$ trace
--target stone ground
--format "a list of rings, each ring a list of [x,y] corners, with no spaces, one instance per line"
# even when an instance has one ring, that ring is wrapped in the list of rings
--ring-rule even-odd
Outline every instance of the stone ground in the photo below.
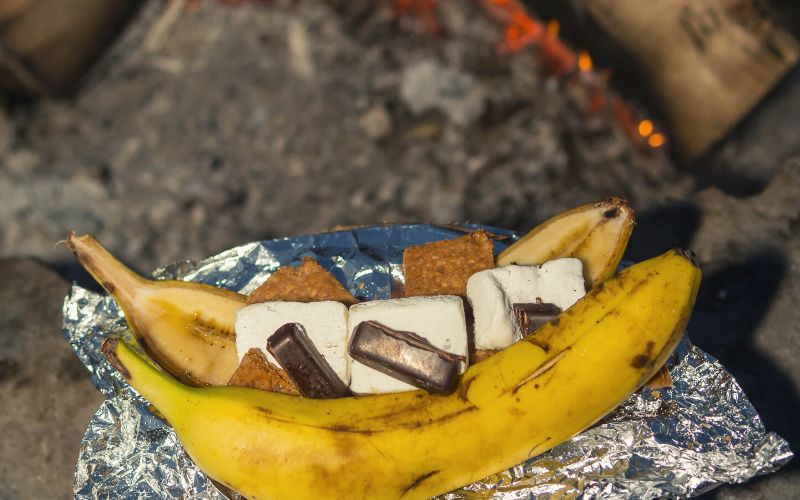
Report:
[[[179,259],[197,259],[250,240],[317,231],[331,226],[386,221],[475,221],[523,230],[562,210],[609,195],[626,197],[638,212],[638,223],[627,255],[631,259],[647,258],[679,244],[695,249],[705,266],[705,279],[689,331],[695,342],[721,360],[741,383],[768,426],[800,449],[800,286],[800,140],[790,120],[800,114],[800,77],[795,73],[695,171],[679,170],[664,153],[637,150],[608,115],[584,117],[579,96],[568,87],[542,75],[531,55],[497,56],[498,28],[468,2],[443,2],[439,13],[447,36],[431,37],[393,19],[387,10],[366,2],[305,2],[287,8],[246,6],[235,9],[204,1],[195,12],[165,15],[160,4],[152,2],[74,100],[10,105],[0,120],[0,400],[5,408],[0,419],[12,431],[0,445],[0,498],[69,497],[77,449],[85,427],[101,399],[60,334],[60,305],[70,280],[89,283],[63,247],[53,246],[69,229],[92,232],[114,252],[143,272]],[[796,459],[777,474],[711,493],[716,498],[786,498],[800,496],[800,468]]]

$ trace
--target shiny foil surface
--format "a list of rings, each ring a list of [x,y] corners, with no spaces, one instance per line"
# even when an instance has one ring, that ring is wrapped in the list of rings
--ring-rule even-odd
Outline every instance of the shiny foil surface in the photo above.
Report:
[[[724,483],[737,483],[777,470],[793,456],[787,442],[775,433],[767,432],[758,414],[734,379],[715,359],[694,346],[686,335],[667,363],[675,386],[664,389],[642,388],[597,424],[543,455],[442,496],[449,499],[472,498],[674,498],[698,495]],[[92,381],[108,398],[93,416],[82,442],[75,474],[74,489],[75,498],[164,498],[229,499],[190,459],[171,427],[152,412],[148,404],[117,374],[100,353],[101,342],[110,335],[132,339],[124,317],[112,298],[74,285],[64,303],[64,334],[91,375]],[[414,224],[368,227],[246,244],[197,263],[177,263],[154,272],[156,278],[198,281],[248,294],[283,264],[298,265],[306,255],[315,258],[361,300],[389,298],[392,285],[402,282],[402,252],[405,247],[458,236],[479,226],[444,227]],[[495,248],[498,252],[519,236],[509,231],[486,227],[496,237]]]

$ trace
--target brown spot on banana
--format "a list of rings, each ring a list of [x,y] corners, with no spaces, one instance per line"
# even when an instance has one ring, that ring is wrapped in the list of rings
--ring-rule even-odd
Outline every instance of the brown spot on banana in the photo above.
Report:
[[[652,361],[652,355],[655,345],[653,341],[648,341],[646,345],[646,352],[638,355],[633,358],[630,363],[632,367],[638,369],[642,369],[648,366]]]
[[[638,369],[642,369],[646,367],[651,360],[649,356],[641,354],[636,356],[632,359],[630,364],[634,368]]]
[[[196,312],[192,315],[190,323],[193,327],[192,334],[210,342],[215,337],[220,337],[225,340],[233,341],[236,338],[234,332],[229,329],[222,328],[214,322],[203,318],[200,313]]]
[[[376,431],[369,429],[359,429],[351,427],[344,425],[334,425],[332,426],[320,427],[323,429],[341,433],[351,433],[356,434],[371,435],[375,433]],[[417,422],[419,427],[420,422]]]
[[[422,482],[439,473],[439,470],[432,470],[421,475],[415,478],[403,491],[401,497],[404,496],[419,486]]]
[[[271,416],[275,413],[273,411],[267,408],[261,406],[257,406],[253,408],[259,412],[263,413],[267,415]]]
[[[510,407],[507,411],[512,417],[517,418],[523,418],[527,416],[527,412],[517,407]]]
[[[550,349],[550,346],[548,342],[541,340],[538,339],[534,336],[525,340],[529,341],[528,342],[539,347],[546,353],[548,353]],[[558,319],[554,320],[552,321],[558,321],[556,320]],[[557,325],[557,323],[554,324]]]

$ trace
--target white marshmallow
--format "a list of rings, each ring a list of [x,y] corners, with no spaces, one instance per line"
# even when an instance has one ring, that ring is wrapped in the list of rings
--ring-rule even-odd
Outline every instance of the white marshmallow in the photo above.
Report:
[[[466,324],[461,297],[441,295],[443,296],[417,297],[371,301],[353,305],[349,310],[348,333],[350,337],[358,323],[370,320],[375,321],[395,330],[410,331],[424,338],[436,347],[450,353],[467,357],[468,351]],[[355,360],[351,360],[351,373],[350,388],[354,393],[361,394],[400,392],[417,389],[406,383],[364,365]],[[466,366],[466,362],[462,367],[462,373]]]
[[[271,363],[278,364],[274,357],[266,351],[267,339],[280,327],[288,323],[297,323],[303,326],[309,338],[334,371],[346,385],[350,381],[349,358],[347,351],[348,332],[347,327],[348,308],[342,303],[331,301],[325,301],[304,303],[296,302],[273,301],[253,304],[242,308],[237,314],[235,325],[237,353],[240,361],[251,347],[261,348]]]
[[[474,318],[474,340],[476,349],[502,349],[521,339],[523,334],[513,314],[513,303],[535,303],[538,299],[546,303],[552,303],[565,310],[586,294],[582,271],[582,264],[579,259],[565,258],[549,261],[539,266],[523,266],[511,265],[478,272],[471,276],[467,283],[467,298],[473,310]]]

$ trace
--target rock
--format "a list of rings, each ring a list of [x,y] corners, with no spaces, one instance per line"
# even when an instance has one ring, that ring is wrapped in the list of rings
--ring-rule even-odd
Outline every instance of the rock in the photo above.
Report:
[[[388,135],[392,127],[391,118],[383,105],[375,105],[360,117],[358,123],[366,135],[373,140],[378,140],[383,138]]]
[[[0,342],[0,399],[4,407],[0,417],[0,427],[6,431],[0,445],[0,498],[72,498],[72,479],[81,439],[92,415],[104,398],[91,384],[89,372],[82,365],[63,336],[61,308],[69,286],[60,276],[39,262],[31,259],[15,258],[0,260]]]
[[[472,76],[450,67],[444,67],[431,60],[424,60],[409,65],[403,73],[400,86],[400,95],[402,100],[414,114],[420,114],[428,110],[436,109],[444,113],[451,122],[462,127],[466,127],[472,123],[484,112],[485,106],[486,92],[483,86]]]
[[[703,217],[694,244],[701,261],[713,264],[717,262],[739,258],[756,248],[762,248],[769,245],[778,247],[792,234],[800,217],[800,204],[797,199],[800,194],[800,158],[793,158],[778,169],[773,180],[762,193],[749,198],[740,199],[726,194],[717,188],[709,188],[697,194],[697,198]]]

